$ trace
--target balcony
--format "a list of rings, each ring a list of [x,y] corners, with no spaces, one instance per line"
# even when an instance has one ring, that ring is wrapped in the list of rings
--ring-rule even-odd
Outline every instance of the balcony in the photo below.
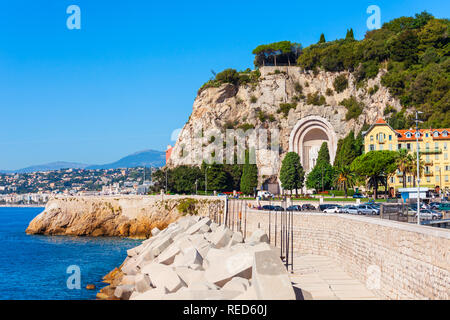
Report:
[[[426,149],[424,150],[419,150],[419,153],[422,154],[442,154],[442,150],[440,149]]]
[[[433,161],[431,160],[425,160],[424,163],[425,166],[432,166],[433,165]]]
[[[432,171],[425,171],[424,174],[424,176],[428,177],[429,176],[433,176],[434,175]]]

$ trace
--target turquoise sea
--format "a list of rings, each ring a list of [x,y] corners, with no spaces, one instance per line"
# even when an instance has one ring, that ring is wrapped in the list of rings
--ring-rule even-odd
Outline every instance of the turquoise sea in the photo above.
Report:
[[[140,244],[139,240],[108,238],[27,235],[25,231],[30,221],[38,214],[43,211],[43,208],[8,208],[0,207],[0,300],[11,299],[27,300],[31,299],[46,300],[67,300],[94,299],[100,287],[107,285],[101,282],[102,277],[114,268],[120,265],[126,257],[126,250]],[[67,280],[72,274],[67,273],[67,268],[73,265],[78,266],[80,271],[81,289],[67,289]],[[97,286],[97,290],[85,290],[87,283],[91,283]]]

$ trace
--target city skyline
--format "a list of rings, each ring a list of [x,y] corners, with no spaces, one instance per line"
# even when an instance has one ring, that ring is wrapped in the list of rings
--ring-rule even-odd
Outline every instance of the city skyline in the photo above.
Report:
[[[53,3],[49,1],[18,1],[5,7],[0,14],[0,35],[3,40],[0,46],[0,95],[2,103],[1,150],[0,169],[9,170],[48,162],[63,161],[86,163],[107,163],[139,150],[150,149],[164,151],[174,130],[183,126],[189,116],[198,88],[212,76],[211,70],[218,72],[229,67],[240,70],[253,67],[252,49],[259,44],[282,40],[296,41],[305,46],[317,42],[322,32],[328,41],[344,37],[347,29],[353,28],[357,40],[363,38],[366,31],[367,7],[372,4],[380,6],[382,23],[399,16],[411,16],[426,9],[437,17],[445,17],[449,10],[449,4],[430,1],[425,4],[413,0],[392,4],[385,0],[375,3],[350,1],[345,3],[293,3],[290,10],[273,7],[270,2],[246,3],[235,1],[225,4],[210,3],[130,4],[111,4],[105,1],[90,2],[78,0],[75,4],[81,8],[81,30],[70,30],[66,28],[67,8],[72,2]],[[258,27],[258,21],[269,21],[267,29]]]

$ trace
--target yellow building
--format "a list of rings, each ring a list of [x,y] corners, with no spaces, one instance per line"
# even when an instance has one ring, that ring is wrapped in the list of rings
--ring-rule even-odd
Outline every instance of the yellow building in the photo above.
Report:
[[[424,165],[424,171],[421,177],[421,186],[448,191],[450,190],[450,161],[449,157],[450,139],[450,129],[419,129],[419,153]],[[379,119],[376,123],[371,126],[364,134],[364,147],[366,152],[377,150],[387,150],[396,151],[402,149],[406,149],[416,154],[416,129],[402,130],[395,130],[382,119]],[[396,189],[403,187],[403,177],[402,172],[397,171],[395,175],[389,178],[388,183],[389,187]],[[406,181],[407,188],[414,185],[414,177],[407,174]]]

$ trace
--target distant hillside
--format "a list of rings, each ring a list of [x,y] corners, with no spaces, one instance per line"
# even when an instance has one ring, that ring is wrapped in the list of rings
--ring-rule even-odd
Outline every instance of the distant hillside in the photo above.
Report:
[[[16,170],[1,170],[0,173],[28,173],[40,171],[50,171],[64,169],[72,168],[76,169],[80,169],[84,168],[88,166],[87,164],[58,161],[59,162],[55,162],[44,164],[32,166]]]
[[[165,152],[153,150],[144,150],[127,156],[113,163],[101,165],[91,165],[79,163],[67,162],[60,161],[46,164],[31,166],[16,170],[0,170],[0,173],[26,173],[48,171],[73,168],[74,169],[106,169],[127,168],[140,167],[144,166],[149,167],[160,167],[165,165]]]
[[[123,158],[115,162],[109,164],[99,165],[94,165],[86,167],[86,169],[105,169],[128,168],[145,166],[148,167],[160,167],[165,165],[165,152],[153,150],[144,150],[130,155]]]

